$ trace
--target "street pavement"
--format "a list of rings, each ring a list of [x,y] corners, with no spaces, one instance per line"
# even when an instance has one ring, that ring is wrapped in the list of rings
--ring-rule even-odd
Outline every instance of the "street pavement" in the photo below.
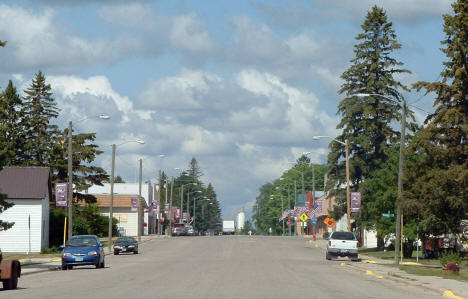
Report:
[[[376,274],[372,275],[354,267],[365,264],[342,261],[327,261],[320,242],[316,243],[296,237],[228,236],[215,236],[211,237],[181,237],[152,239],[140,245],[140,255],[106,255],[106,269],[98,269],[83,266],[72,270],[31,273],[20,278],[18,290],[0,291],[0,298],[172,298],[442,298],[442,292],[435,288],[426,288],[409,283],[402,279],[388,280]]]

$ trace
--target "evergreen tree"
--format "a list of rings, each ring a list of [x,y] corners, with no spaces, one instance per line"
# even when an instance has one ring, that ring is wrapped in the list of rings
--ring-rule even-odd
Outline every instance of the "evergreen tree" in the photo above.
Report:
[[[411,199],[419,202],[422,209],[422,224],[426,233],[434,235],[459,231],[460,220],[468,216],[468,92],[468,2],[459,0],[452,4],[453,14],[444,15],[444,30],[446,37],[441,43],[444,47],[440,50],[446,55],[447,59],[443,64],[444,68],[440,75],[440,81],[432,82],[418,82],[414,86],[418,91],[423,89],[428,93],[435,93],[434,107],[436,107],[435,112],[426,118],[425,127],[419,134],[413,150],[424,158],[422,162],[417,165],[409,172],[412,188],[409,195]]]
[[[6,144],[6,140],[1,135],[0,137],[0,170],[7,164],[8,160],[9,151]],[[0,214],[7,209],[13,206],[13,204],[6,201],[7,195],[0,192]],[[12,227],[15,224],[12,222],[8,222],[0,220],[0,231],[6,230]],[[4,110],[9,108],[4,108],[3,104],[5,100],[4,95],[0,93],[0,100],[2,104],[0,107],[0,119],[3,119],[6,113]],[[3,132],[6,128],[3,123],[0,123],[0,130]],[[5,42],[0,41],[0,46],[3,47],[7,44]]]
[[[206,207],[205,214],[206,228],[213,229],[217,232],[222,231],[221,208],[220,210],[219,201],[217,200],[217,196],[211,183],[209,183],[206,190],[206,195],[210,200]]]
[[[351,65],[340,77],[345,81],[338,93],[346,96],[338,105],[338,113],[342,118],[336,129],[342,129],[342,134],[336,138],[342,141],[348,140],[350,157],[350,184],[352,189],[358,190],[360,183],[370,177],[374,171],[382,167],[382,163],[388,158],[385,150],[389,143],[394,143],[400,134],[392,128],[391,123],[400,120],[399,105],[396,101],[402,98],[401,90],[406,90],[408,88],[394,78],[395,74],[410,72],[401,68],[402,63],[392,57],[393,52],[401,47],[396,38],[396,34],[387,18],[385,11],[375,5],[368,13],[361,27],[363,31],[355,38],[358,42],[354,47],[355,56],[351,61]],[[346,199],[344,186],[346,182],[345,171],[345,150],[344,146],[332,140],[329,146],[331,150],[328,159],[330,170],[327,188],[331,195],[337,197],[337,206],[334,210],[333,216],[338,218],[346,213]],[[357,93],[378,94],[383,96],[356,97]]]
[[[59,110],[56,105],[54,98],[52,97],[51,86],[46,83],[46,79],[43,73],[39,71],[28,88],[24,91],[25,93],[22,126],[21,126],[24,131],[24,149],[19,158],[21,164],[27,166],[49,166],[53,161],[51,154],[51,146],[59,142],[58,137],[59,131],[56,125],[51,124],[51,120],[58,117]]]
[[[95,133],[83,133],[72,136],[72,157],[73,183],[77,192],[74,193],[74,198],[80,201],[84,200],[90,204],[96,201],[95,197],[91,195],[80,193],[93,185],[102,185],[102,182],[109,180],[109,176],[106,174],[105,170],[100,167],[92,165],[98,155],[104,152],[99,150],[97,145],[93,144],[95,137]],[[61,143],[52,144],[51,156],[53,158],[48,166],[52,169],[52,182],[63,182],[67,181],[68,175],[68,158],[66,141],[68,134],[68,129],[67,127],[57,139],[61,140]]]
[[[24,143],[22,139],[23,134],[20,122],[22,117],[21,112],[22,102],[20,97],[17,93],[17,91],[11,80],[10,80],[4,92],[0,96],[0,144],[2,144],[2,151],[5,151],[7,165],[17,165],[18,161],[17,157],[22,151],[22,147]]]
[[[5,41],[1,41],[0,39],[0,47],[5,47],[7,42]]]
[[[203,175],[198,164],[198,161],[193,157],[189,163],[188,176],[192,178],[193,182],[194,182],[198,181],[201,176]]]

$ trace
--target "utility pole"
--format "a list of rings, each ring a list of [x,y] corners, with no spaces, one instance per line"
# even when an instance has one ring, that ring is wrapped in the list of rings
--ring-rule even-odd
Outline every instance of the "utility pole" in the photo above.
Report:
[[[181,191],[180,204],[179,222],[180,223],[182,223],[182,219],[183,203],[183,190],[184,185],[182,183],[181,187]]]
[[[297,184],[295,179],[294,181],[294,197],[295,195],[294,204],[294,209],[297,205]],[[294,217],[295,233],[296,237],[298,235],[297,226],[297,218],[295,214]]]
[[[290,203],[290,187],[288,183],[288,209],[289,209],[291,208]],[[291,223],[289,226],[289,236],[291,236]]]
[[[347,185],[346,189],[347,205],[347,229],[350,233],[351,231],[351,225],[350,220],[351,216],[350,207],[350,182],[349,163],[349,143],[347,138],[345,141],[346,169],[346,177]]]
[[[311,162],[312,168],[312,204],[313,202],[312,210],[315,203],[315,165],[312,163]],[[313,234],[315,237],[316,231],[316,224],[314,224],[313,227]]]
[[[142,228],[142,209],[141,205],[142,193],[142,160],[140,157],[139,162],[139,189],[138,208],[138,242],[141,242]]]
[[[283,192],[281,189],[281,195],[280,193],[281,199],[281,209],[282,213],[284,212],[283,197],[282,191]],[[283,217],[282,224],[282,234],[284,237],[285,232],[284,219]]]
[[[169,211],[169,236],[172,236],[172,211],[173,197],[173,193],[174,177],[172,177],[171,188],[170,200]]]
[[[401,244],[402,236],[402,216],[401,205],[403,200],[403,196],[402,192],[403,190],[402,181],[403,171],[404,155],[403,151],[404,151],[405,138],[406,116],[406,102],[404,98],[402,98],[401,127],[400,149],[399,152],[399,160],[398,183],[398,196],[396,216],[396,229],[395,252],[395,257],[394,255],[395,264],[399,264],[400,246],[397,244]]]
[[[72,235],[72,220],[73,200],[73,189],[72,176],[73,176],[72,161],[72,121],[69,121],[68,132],[68,237],[69,239]]]
[[[190,192],[187,192],[187,214],[189,214],[189,202],[190,204],[189,200]]]
[[[114,190],[114,184],[115,164],[115,157],[116,145],[112,143],[112,154],[111,175],[111,179],[110,184],[111,182],[110,191],[110,195],[109,214],[108,235],[108,244],[109,252],[112,252],[112,236],[113,220],[112,222],[113,216],[113,210]]]

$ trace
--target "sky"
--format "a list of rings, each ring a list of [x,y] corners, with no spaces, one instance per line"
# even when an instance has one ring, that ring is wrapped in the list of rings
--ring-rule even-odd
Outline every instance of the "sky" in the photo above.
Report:
[[[451,12],[451,0],[377,0],[237,1],[89,0],[1,0],[0,5],[0,40],[8,40],[7,48],[0,48],[0,86],[2,90],[11,79],[21,93],[40,69],[45,74],[61,112],[56,122],[63,128],[72,120],[75,132],[97,132],[96,142],[104,152],[95,162],[110,173],[111,163],[111,144],[119,144],[116,153],[116,173],[130,183],[138,179],[138,159],[143,159],[143,180],[155,179],[160,168],[173,177],[180,173],[174,168],[187,169],[192,156],[198,160],[206,184],[213,184],[225,218],[233,218],[242,207],[249,216],[260,186],[277,178],[305,151],[312,151],[311,162],[325,164],[329,140],[313,141],[315,135],[338,136],[337,105],[342,98],[338,93],[342,81],[339,76],[348,68],[353,57],[353,48],[366,14],[374,4],[385,9],[403,47],[394,54],[413,73],[397,78],[408,86],[420,80],[433,81],[438,79],[444,57],[440,50],[440,41],[444,38],[442,14]],[[433,97],[413,91],[405,94],[408,102],[412,103],[418,122],[423,122],[426,111],[432,111]],[[135,139],[144,140],[146,144],[122,143]],[[100,114],[110,115],[110,120],[97,119]]]

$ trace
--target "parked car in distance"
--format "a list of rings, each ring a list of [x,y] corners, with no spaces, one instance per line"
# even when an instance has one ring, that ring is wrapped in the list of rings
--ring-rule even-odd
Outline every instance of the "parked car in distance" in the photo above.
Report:
[[[356,238],[352,232],[338,231],[337,232],[333,232],[330,236],[328,240],[327,246],[326,259],[329,260],[333,258],[342,257],[349,257],[353,261],[358,261],[358,242]]]
[[[181,223],[175,223],[173,224],[172,225],[172,235],[175,236],[182,236],[186,235],[186,231],[185,224]]]
[[[138,241],[133,237],[128,237],[130,236],[126,237],[119,237],[114,243],[114,255],[117,255],[121,253],[127,253],[131,252],[135,254],[138,254]]]
[[[75,266],[86,265],[95,265],[96,268],[104,268],[105,264],[105,255],[103,249],[104,245],[100,241],[98,237],[94,235],[76,235],[78,236],[73,236],[67,240],[65,247],[64,248],[62,244],[59,248],[63,249],[61,261],[62,261],[61,268],[63,270],[71,269]]]
[[[186,235],[189,236],[194,236],[195,232],[194,233],[194,229],[191,225],[187,225],[185,226],[186,230]]]

